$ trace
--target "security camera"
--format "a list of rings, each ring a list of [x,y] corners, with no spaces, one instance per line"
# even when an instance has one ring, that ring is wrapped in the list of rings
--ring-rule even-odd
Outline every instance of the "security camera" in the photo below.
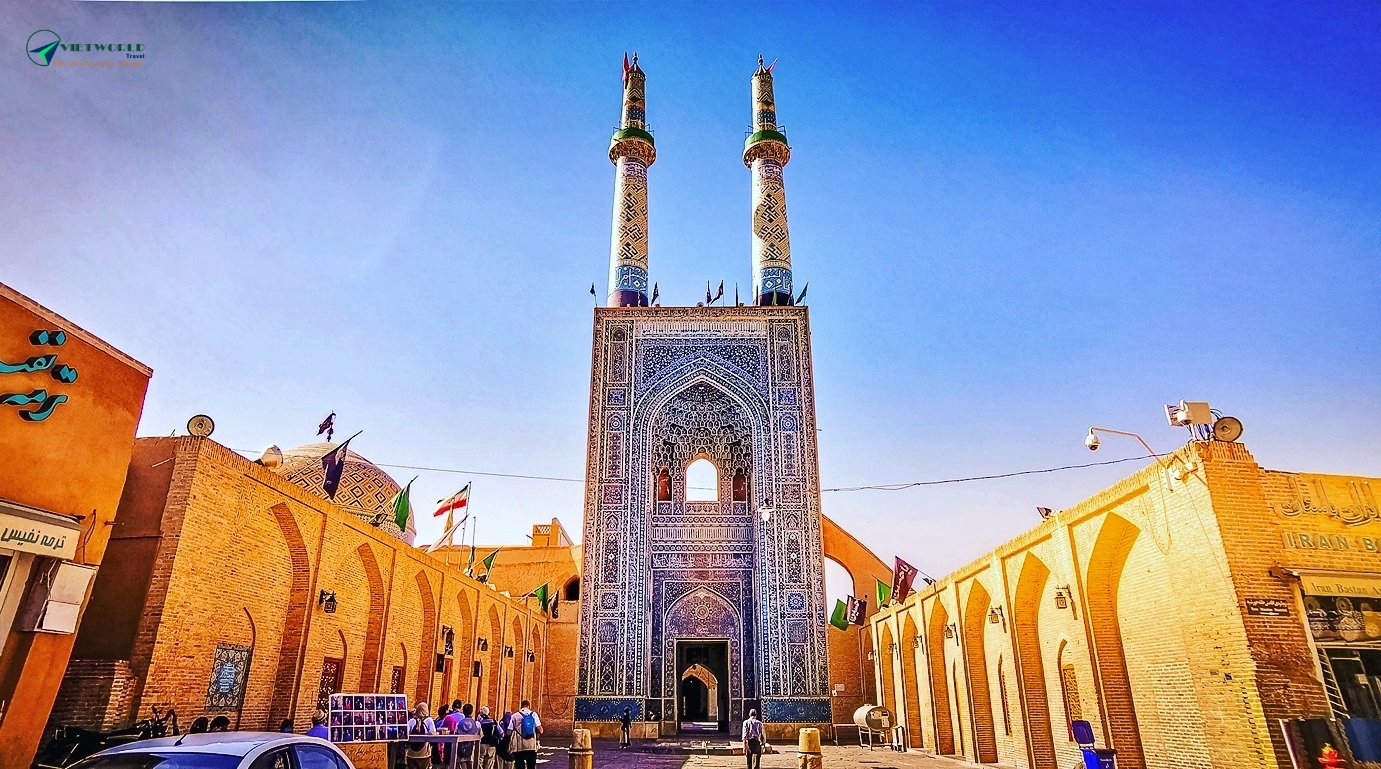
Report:
[[[1090,431],[1084,442],[1087,448],[1091,451],[1097,451],[1101,444],[1101,442],[1097,435]]]

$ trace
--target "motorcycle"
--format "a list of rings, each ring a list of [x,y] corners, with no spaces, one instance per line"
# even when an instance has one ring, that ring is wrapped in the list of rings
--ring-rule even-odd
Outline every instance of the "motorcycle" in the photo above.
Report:
[[[90,730],[75,726],[61,726],[54,730],[52,737],[40,751],[31,765],[32,769],[65,769],[78,761],[108,748],[142,740],[180,734],[176,711],[170,708],[165,711],[154,705],[152,717],[141,720],[128,728],[107,733]]]

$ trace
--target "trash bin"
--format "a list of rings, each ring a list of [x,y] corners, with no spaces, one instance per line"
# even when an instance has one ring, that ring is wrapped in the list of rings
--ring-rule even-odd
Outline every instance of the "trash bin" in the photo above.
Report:
[[[1091,725],[1088,721],[1079,720],[1074,722],[1071,726],[1075,739],[1081,750],[1085,769],[1116,769],[1115,749],[1107,748],[1097,748],[1094,744],[1094,737]]]

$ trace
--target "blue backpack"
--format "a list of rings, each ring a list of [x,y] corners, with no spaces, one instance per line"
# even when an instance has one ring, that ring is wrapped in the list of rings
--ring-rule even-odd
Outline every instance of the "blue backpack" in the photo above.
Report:
[[[535,715],[531,712],[522,714],[521,727],[520,731],[521,735],[524,739],[532,739],[536,737],[536,720]]]

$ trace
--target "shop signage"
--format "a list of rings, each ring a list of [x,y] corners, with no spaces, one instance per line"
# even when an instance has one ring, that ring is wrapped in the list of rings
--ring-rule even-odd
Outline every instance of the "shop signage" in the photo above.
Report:
[[[8,550],[36,554],[64,560],[71,560],[75,555],[79,530],[52,523],[0,512],[0,550]]]
[[[1283,532],[1283,547],[1288,550],[1325,550],[1348,551],[1381,554],[1381,537],[1362,536],[1349,534],[1331,534],[1319,532]]]
[[[1301,573],[1300,578],[1302,590],[1306,595],[1375,598],[1381,598],[1381,576],[1336,575],[1312,573]]]
[[[1245,602],[1248,614],[1254,616],[1283,617],[1290,615],[1289,602],[1283,599],[1273,598],[1246,598]]]
[[[68,400],[68,395],[49,391],[48,386],[70,385],[77,380],[78,372],[75,368],[58,362],[59,354],[52,353],[29,356],[25,361],[10,363],[0,360],[0,375],[18,374],[23,375],[47,372],[55,383],[26,391],[0,392],[0,405],[17,407],[18,418],[28,422],[41,422],[47,419],[57,407]],[[42,348],[51,348],[63,346],[67,338],[65,331],[40,329],[30,333],[29,340],[32,345]],[[31,387],[35,383],[30,380],[22,386]],[[9,385],[7,379],[3,389],[8,389]]]

